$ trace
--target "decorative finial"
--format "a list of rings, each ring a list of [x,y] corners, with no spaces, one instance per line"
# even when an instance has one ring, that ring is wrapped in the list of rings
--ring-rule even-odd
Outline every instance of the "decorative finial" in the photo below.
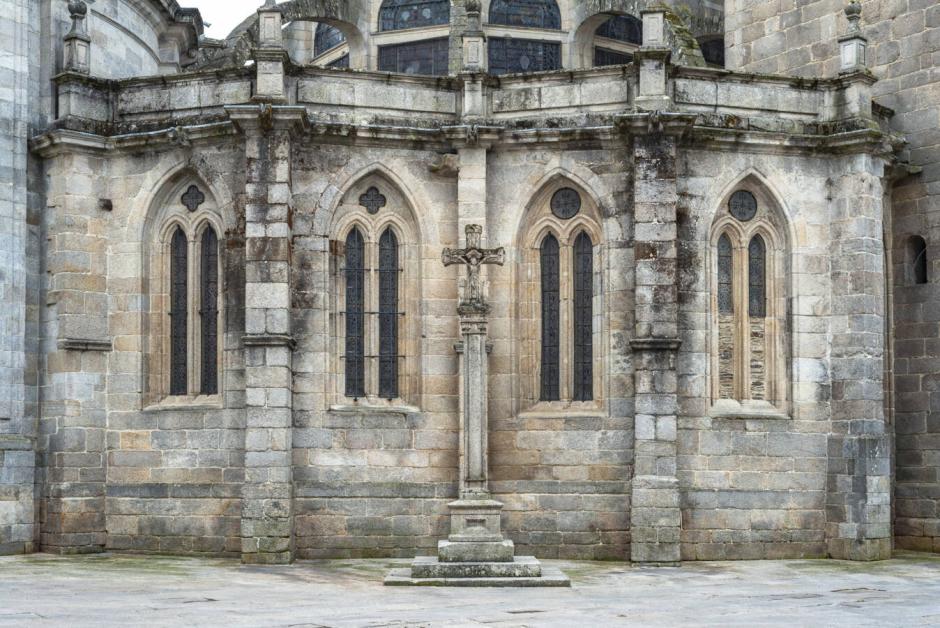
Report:
[[[479,0],[467,0],[465,6],[467,14],[479,14],[481,11],[481,4]]]
[[[68,7],[72,21],[72,26],[70,31],[66,37],[75,36],[84,37],[86,34],[84,19],[85,20],[87,13],[87,6],[85,2],[81,0],[69,0]]]
[[[276,8],[276,1],[274,0],[266,0],[263,6],[261,7],[264,9],[269,9]]]
[[[856,33],[860,32],[860,23],[862,11],[862,7],[858,0],[851,0],[844,10],[849,22],[849,33]]]

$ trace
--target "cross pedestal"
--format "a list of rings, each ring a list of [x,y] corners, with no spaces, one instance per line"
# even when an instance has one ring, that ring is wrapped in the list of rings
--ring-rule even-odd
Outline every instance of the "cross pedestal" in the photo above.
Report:
[[[544,567],[533,557],[515,557],[513,542],[502,537],[500,516],[503,504],[490,497],[487,474],[488,464],[488,356],[490,349],[487,336],[489,306],[486,302],[485,285],[480,276],[482,266],[490,264],[503,265],[505,256],[504,249],[483,249],[480,245],[482,229],[479,225],[468,225],[466,229],[467,249],[445,249],[443,255],[444,266],[460,264],[467,267],[467,279],[461,282],[461,299],[458,310],[462,340],[455,346],[460,358],[460,445],[459,499],[449,504],[452,530],[447,540],[439,541],[437,557],[417,557],[410,569],[394,570],[385,580],[386,585],[491,586],[570,586],[570,580],[557,569]]]

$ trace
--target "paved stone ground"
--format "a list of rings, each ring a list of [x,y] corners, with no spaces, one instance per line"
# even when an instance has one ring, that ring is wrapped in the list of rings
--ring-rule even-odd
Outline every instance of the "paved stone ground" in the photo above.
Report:
[[[234,561],[182,558],[103,555],[65,558],[46,555],[0,558],[0,626],[92,626],[165,625],[284,626],[567,626],[608,626],[632,624],[673,627],[699,625],[744,626],[767,625],[808,626],[907,626],[940,625],[940,556],[905,554],[891,561],[865,564],[830,561],[789,561],[689,563],[680,568],[637,568],[625,564],[548,561],[573,577],[573,589],[446,589],[382,587],[382,576],[391,566],[403,566],[404,561],[377,560],[303,562],[289,567],[244,567]]]

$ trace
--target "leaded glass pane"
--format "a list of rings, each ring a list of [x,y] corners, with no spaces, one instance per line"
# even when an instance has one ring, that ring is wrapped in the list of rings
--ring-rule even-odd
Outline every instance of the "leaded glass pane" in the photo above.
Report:
[[[615,65],[625,65],[633,62],[633,55],[628,53],[611,50],[599,47],[595,47],[594,52],[594,66],[599,67]]]
[[[619,15],[613,17],[602,24],[595,32],[596,36],[602,37],[639,45],[642,45],[642,24],[641,20],[633,16],[625,15]]]
[[[748,302],[749,316],[753,318],[761,318],[766,316],[766,249],[764,241],[759,234],[752,238],[748,248],[749,260],[748,268],[749,276],[749,293]]]
[[[379,354],[379,396],[392,400],[398,396],[398,345],[399,297],[399,247],[397,238],[391,229],[387,229],[381,237],[379,244]]]
[[[218,393],[218,375],[217,371],[218,357],[218,298],[219,294],[218,241],[215,231],[210,227],[203,234],[201,242],[200,296],[201,306],[200,312],[201,332],[201,393],[205,395],[213,395]]]
[[[449,42],[447,38],[441,38],[379,47],[379,70],[385,72],[392,72],[419,75],[444,75],[448,74]]]
[[[405,29],[448,24],[450,15],[450,0],[385,0],[382,5],[379,18],[380,30],[384,31]]]
[[[593,398],[593,245],[590,237],[583,232],[577,238],[574,245],[574,372],[573,401],[589,401]]]
[[[170,271],[170,395],[185,395],[188,391],[188,344],[187,340],[188,326],[188,241],[181,228],[177,228],[171,240]]]
[[[561,43],[533,40],[506,38],[489,38],[489,73],[495,75],[556,70],[561,68]]]
[[[734,310],[733,297],[733,251],[730,239],[725,233],[719,238],[718,245],[718,305],[719,313],[724,314],[732,314]]]
[[[548,235],[541,245],[540,260],[541,288],[542,309],[541,313],[542,331],[541,354],[541,401],[556,401],[560,399],[560,344],[559,333],[560,315],[559,242],[554,236]]]
[[[353,229],[346,239],[345,255],[346,325],[345,343],[346,347],[345,354],[346,396],[357,398],[365,396],[364,312],[365,255],[363,238],[358,229]]]
[[[318,56],[332,49],[346,41],[345,36],[340,29],[325,23],[319,23],[315,31],[314,48],[315,55]]]
[[[559,30],[561,26],[561,17],[558,5],[554,0],[492,0],[489,10],[489,23],[512,26]]]

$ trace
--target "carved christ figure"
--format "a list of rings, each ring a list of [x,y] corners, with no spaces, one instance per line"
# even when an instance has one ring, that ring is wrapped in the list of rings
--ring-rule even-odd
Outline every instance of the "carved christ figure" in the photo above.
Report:
[[[490,264],[503,265],[505,260],[505,252],[503,248],[493,249],[481,249],[482,226],[478,225],[466,225],[466,249],[443,249],[442,261],[445,267],[457,264],[465,265],[467,269],[467,287],[461,305],[485,307],[482,283],[480,277],[480,270],[483,265]]]

